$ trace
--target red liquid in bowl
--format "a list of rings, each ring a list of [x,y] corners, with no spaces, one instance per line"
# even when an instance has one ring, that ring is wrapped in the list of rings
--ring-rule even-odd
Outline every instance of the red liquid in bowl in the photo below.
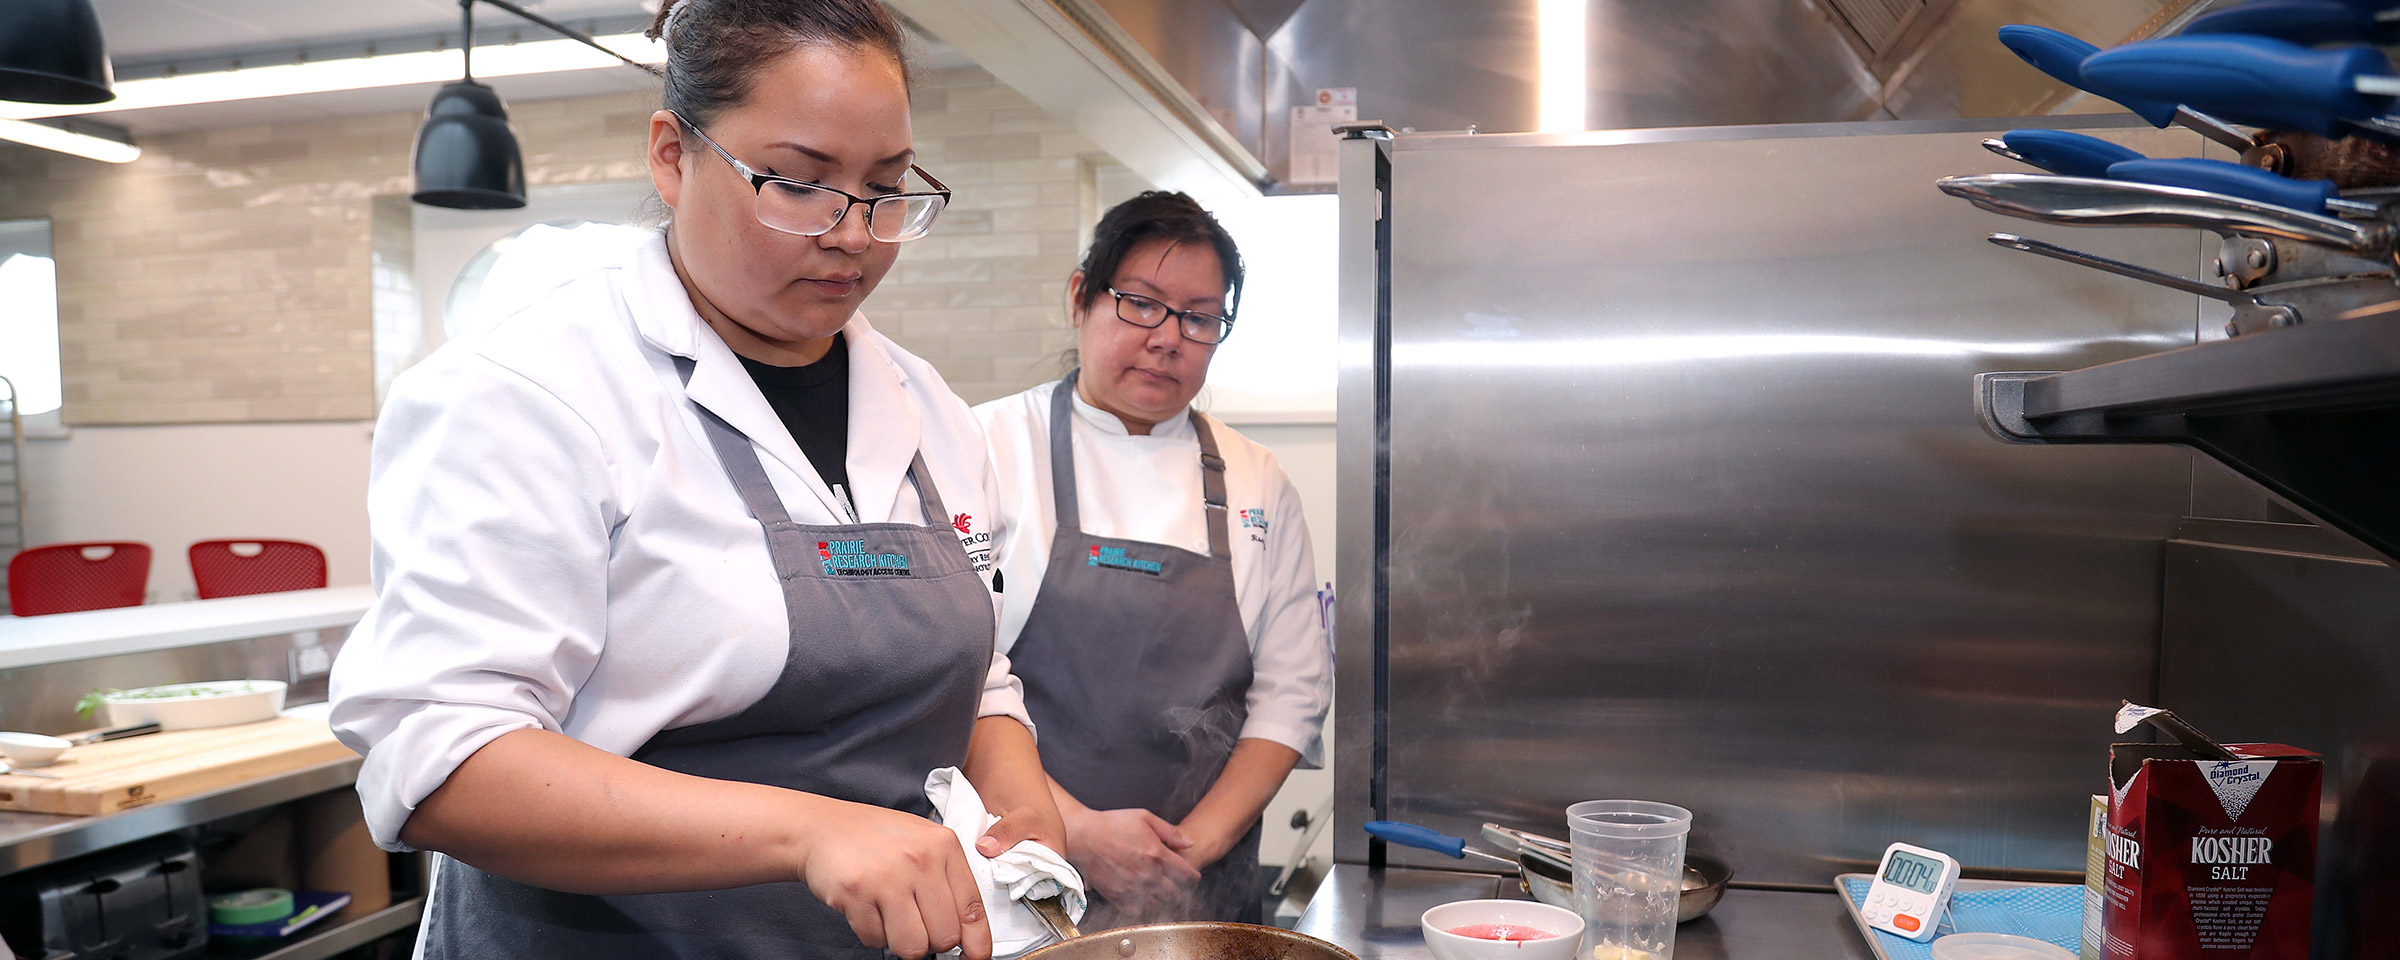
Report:
[[[1527,941],[1553,938],[1557,935],[1548,931],[1521,925],[1502,923],[1483,923],[1450,928],[1447,932],[1460,936],[1481,939],[1503,941]]]

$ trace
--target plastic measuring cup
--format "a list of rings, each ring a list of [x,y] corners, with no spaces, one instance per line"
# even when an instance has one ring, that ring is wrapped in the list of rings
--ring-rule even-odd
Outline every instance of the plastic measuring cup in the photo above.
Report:
[[[1689,810],[1671,804],[1632,800],[1592,800],[1566,807],[1572,850],[1575,903],[1586,924],[1583,956],[1589,960],[1671,960],[1686,841],[1692,820]]]

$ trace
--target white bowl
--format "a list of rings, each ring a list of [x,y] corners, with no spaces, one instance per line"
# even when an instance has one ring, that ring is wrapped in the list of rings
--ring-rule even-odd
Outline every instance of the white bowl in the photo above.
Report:
[[[104,694],[111,727],[123,727],[157,723],[162,731],[204,728],[252,722],[274,718],[283,706],[287,684],[273,680],[238,680],[166,685]]]
[[[1585,924],[1575,912],[1540,902],[1490,899],[1451,902],[1428,909],[1421,917],[1422,933],[1436,960],[1569,960],[1577,955]],[[1536,930],[1552,936],[1527,940],[1498,940],[1452,933],[1455,929],[1492,924]]]
[[[10,764],[21,767],[36,767],[48,765],[58,759],[73,744],[61,738],[29,733],[0,732],[0,756],[5,756]]]

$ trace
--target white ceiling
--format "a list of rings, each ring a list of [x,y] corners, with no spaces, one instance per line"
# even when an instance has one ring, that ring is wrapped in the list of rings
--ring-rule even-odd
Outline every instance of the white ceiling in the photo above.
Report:
[[[382,40],[420,40],[459,29],[459,9],[455,0],[95,0],[111,57],[122,75],[156,74],[159,65],[190,59],[198,70],[204,61],[230,54],[259,54]],[[418,85],[145,110],[92,113],[88,119],[123,127],[136,136],[261,123],[301,121],[424,108],[439,84]],[[655,92],[657,81],[629,67],[493,79],[489,81],[508,102],[633,92]],[[657,0],[515,0],[522,7],[581,30],[596,19],[617,29],[654,13]],[[528,38],[548,35],[543,29],[498,8],[479,3],[475,13],[478,35],[485,40],[519,29]],[[926,68],[969,64],[954,47],[928,40],[919,48],[918,64]]]
[[[213,53],[295,47],[307,44],[405,37],[455,31],[459,24],[459,8],[455,0],[95,0],[111,57],[121,64],[142,63]],[[573,26],[581,19],[639,16],[655,11],[655,0],[519,0],[518,5]],[[497,8],[479,4],[475,17],[479,28],[522,26],[525,22]]]

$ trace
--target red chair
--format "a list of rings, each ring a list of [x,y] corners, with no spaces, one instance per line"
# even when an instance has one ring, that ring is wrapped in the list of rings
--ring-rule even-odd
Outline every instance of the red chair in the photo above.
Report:
[[[322,588],[327,584],[327,565],[322,549],[304,542],[281,540],[212,540],[193,543],[186,551],[200,599]]]
[[[152,547],[140,542],[90,542],[54,544],[25,549],[8,563],[8,592],[12,612],[18,616],[33,616],[139,605],[143,602],[152,559]]]

